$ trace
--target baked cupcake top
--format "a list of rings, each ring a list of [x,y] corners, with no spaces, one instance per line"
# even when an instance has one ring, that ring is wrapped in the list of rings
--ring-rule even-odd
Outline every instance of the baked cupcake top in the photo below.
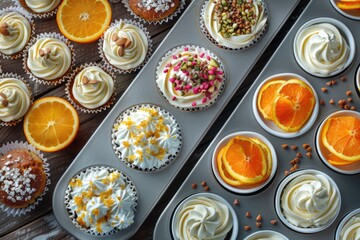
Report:
[[[305,173],[298,176],[288,183],[283,190],[281,198],[281,206],[284,217],[292,224],[299,227],[304,228],[320,227],[325,225],[335,218],[340,207],[340,196],[337,190],[328,179],[327,177],[321,174],[315,174]]]
[[[325,77],[338,70],[343,69],[347,62],[350,53],[350,49],[348,44],[336,26],[329,23],[320,23],[308,27],[299,32],[295,41],[295,51],[300,65],[309,73],[320,75]]]
[[[23,208],[35,202],[36,198],[42,194],[46,185],[46,174],[44,170],[43,162],[36,154],[24,149],[20,149],[11,151],[0,157],[0,202],[12,208]]]
[[[184,240],[197,239],[203,239],[220,240],[225,239],[228,233],[231,229],[233,225],[233,219],[228,207],[220,201],[207,197],[198,197],[190,199],[185,202],[175,217],[175,238]]]
[[[70,198],[67,207],[70,212],[74,217],[75,222],[85,229],[97,234],[107,234],[115,230],[120,230],[128,227],[133,223],[137,197],[134,189],[128,182],[126,178],[123,174],[116,170],[112,170],[104,168],[97,169],[90,169],[84,172],[82,172],[71,180],[68,187]]]
[[[224,72],[217,60],[203,49],[195,47],[184,47],[176,50],[170,55],[165,57],[158,68],[157,77],[156,81],[159,88],[164,97],[174,106],[184,109],[190,109],[208,106],[221,92],[221,87],[224,82]]]
[[[102,48],[107,61],[112,65],[119,69],[123,70],[127,70],[136,68],[144,61],[148,51],[148,42],[147,37],[143,30],[133,24],[127,23],[120,19],[119,23],[111,27],[105,32],[104,37],[103,47]]]
[[[148,21],[158,21],[167,17],[174,13],[180,3],[180,0],[129,0],[129,4],[130,8],[134,11],[135,14]]]
[[[219,45],[234,49],[241,48],[248,46],[255,40],[256,36],[263,32],[267,22],[267,16],[265,11],[264,2],[261,0],[248,0],[240,1],[226,0],[209,0],[204,9],[203,21],[208,32],[211,36]]]
[[[2,78],[0,81],[0,120],[4,122],[8,122],[19,119],[25,115],[30,106],[31,100],[31,94],[28,88],[24,82],[20,80],[13,78]]]
[[[347,221],[341,229],[340,234],[340,239],[345,240],[353,240],[360,239],[360,214],[356,214]]]
[[[31,35],[31,26],[28,19],[27,19],[18,12],[4,12],[0,17],[0,52],[6,55],[10,55],[15,54],[19,52],[24,49],[25,45],[29,42]]]
[[[75,99],[78,103],[86,108],[90,109],[94,109],[99,107],[107,103],[111,97],[114,91],[114,82],[111,76],[98,66],[90,66],[85,68],[80,72],[76,76],[72,88],[72,94]]]
[[[27,66],[31,73],[38,78],[46,80],[54,80],[58,79],[64,75],[69,69],[71,64],[72,58],[72,54],[68,46],[62,41],[58,39],[54,38],[40,38],[29,48],[27,62]]]
[[[33,11],[37,13],[45,13],[50,12],[56,8],[60,3],[61,0],[25,0],[25,2],[26,6],[30,8]]]
[[[159,108],[145,105],[126,113],[114,128],[113,139],[117,150],[121,154],[121,159],[129,164],[142,170],[148,170],[159,169],[168,163],[170,159],[175,157],[177,154],[181,145],[180,129],[178,124],[170,114]]]

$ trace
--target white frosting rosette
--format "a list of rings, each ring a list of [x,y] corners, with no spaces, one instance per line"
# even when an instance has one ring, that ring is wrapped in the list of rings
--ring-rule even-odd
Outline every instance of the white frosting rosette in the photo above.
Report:
[[[6,73],[4,74],[0,74],[0,126],[10,126],[15,125],[22,120],[22,118],[26,113],[32,103],[31,89],[27,82],[23,78],[16,74],[10,73]]]
[[[70,218],[75,225],[82,230],[94,235],[108,235],[122,230],[130,226],[134,221],[138,197],[135,187],[129,178],[116,169],[102,166],[95,166],[83,170],[71,179],[65,193],[65,204]]]
[[[24,53],[23,60],[23,67],[25,71],[30,77],[32,80],[43,84],[54,85],[58,84],[66,80],[70,75],[72,67],[75,61],[75,55],[73,47],[70,43],[67,38],[57,33],[42,33],[32,40]]]
[[[60,4],[62,0],[12,0],[17,6],[23,8],[32,15],[36,18],[44,19],[49,18],[55,15],[57,11],[57,8]]]
[[[181,148],[182,140],[181,130],[179,124],[171,114],[157,106],[143,104],[132,107],[124,111],[117,119],[113,127],[111,136],[113,147],[117,156],[128,166],[138,170],[147,171],[155,171],[163,168],[176,158]]]
[[[229,0],[225,1],[217,0],[208,0],[203,5],[200,17],[200,26],[203,32],[207,37],[210,40],[215,44],[224,49],[239,50],[252,46],[260,39],[266,30],[268,22],[268,19],[266,6],[263,0],[245,0],[240,3],[240,5],[236,2],[236,12],[239,12],[237,16],[233,12],[234,10],[229,9],[233,14],[227,13],[215,5],[228,8],[233,2]]]
[[[152,52],[152,42],[146,28],[140,23],[130,20],[125,19],[123,20],[117,20],[111,24],[99,41],[99,49],[100,57],[104,60],[105,67],[119,73],[130,73],[136,71],[142,67],[143,67],[150,57]]]
[[[68,99],[75,108],[83,112],[88,113],[96,113],[109,108],[111,104],[115,101],[116,90],[115,86],[115,82],[116,78],[113,72],[106,68],[102,65],[97,63],[87,63],[76,68],[71,75],[66,85],[66,89],[65,89]]]

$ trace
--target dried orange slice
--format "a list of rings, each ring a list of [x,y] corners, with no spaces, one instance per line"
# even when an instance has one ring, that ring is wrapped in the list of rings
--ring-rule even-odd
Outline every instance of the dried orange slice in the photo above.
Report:
[[[75,139],[79,126],[79,120],[77,112],[69,102],[61,98],[55,97],[46,97],[37,100],[30,108],[26,115],[25,115],[23,127],[25,135],[28,141],[38,149],[47,152],[54,152],[62,149],[66,147]]]
[[[261,88],[258,95],[257,101],[257,105],[258,109],[265,119],[270,120],[272,120],[271,110],[273,103],[274,98],[278,90],[283,83],[285,83],[285,80],[273,80],[275,81],[270,81],[264,84]]]
[[[252,142],[253,141],[260,146],[267,160],[267,172],[264,178],[264,179],[269,177],[271,173],[272,169],[272,157],[270,149],[265,143],[260,140],[256,138],[251,138]]]
[[[304,82],[300,80],[296,79],[290,79],[283,84],[278,90],[277,95],[274,99],[272,107],[272,115],[274,123],[281,129],[287,132],[295,132],[301,129],[309,119],[313,111],[315,104],[315,99],[313,90]]]
[[[360,0],[341,0],[336,3],[339,8],[343,10],[349,10],[360,9]]]
[[[354,163],[354,162],[342,160],[342,159],[333,154],[329,154],[327,158],[327,160],[331,165],[338,166],[344,166],[349,165],[353,163]]]
[[[240,136],[236,136],[230,140],[226,146],[225,151],[223,155],[223,163],[228,173],[235,179],[244,183],[249,184],[255,184],[261,182],[264,178],[267,172],[267,161],[262,148],[249,138]]]
[[[56,18],[57,24],[61,33],[69,39],[76,42],[81,43],[89,43],[95,41],[100,38],[110,24],[112,15],[111,7],[107,0],[63,0],[58,9]]]
[[[327,119],[322,132],[321,138],[325,147],[333,154],[337,157],[345,161],[360,161],[360,121],[357,117],[351,116],[340,116],[338,117],[334,117]]]
[[[223,155],[225,152],[225,148],[222,148],[219,152],[217,156],[217,167],[220,175],[223,180],[230,185],[235,186],[239,186],[244,185],[243,183],[237,180],[230,175],[225,168],[225,167],[222,161],[223,161]]]

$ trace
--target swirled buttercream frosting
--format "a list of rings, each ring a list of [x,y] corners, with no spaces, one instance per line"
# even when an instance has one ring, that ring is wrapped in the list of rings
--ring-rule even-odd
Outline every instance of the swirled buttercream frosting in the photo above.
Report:
[[[232,216],[227,206],[223,203],[208,197],[195,197],[197,198],[188,199],[182,206],[175,218],[175,227],[176,239],[187,240],[197,239],[202,240],[220,240],[225,239],[227,235],[232,228],[233,224]]]
[[[75,176],[69,183],[68,189],[69,199],[67,207],[74,221],[83,228],[97,234],[106,234],[116,230],[125,229],[133,223],[137,197],[134,189],[128,182],[122,173],[116,170],[103,169],[89,169]]]
[[[55,38],[40,38],[29,48],[27,62],[27,66],[31,73],[38,78],[46,80],[54,80],[58,79],[64,75],[69,69],[71,64],[72,58],[72,54],[68,46],[62,41]]]
[[[6,55],[10,55],[15,54],[19,52],[24,49],[25,45],[29,42],[31,34],[31,26],[28,19],[27,19],[19,13],[15,12],[4,12],[0,17],[0,52]]]
[[[0,120],[4,122],[8,122],[19,119],[25,115],[30,106],[31,100],[31,94],[28,88],[25,83],[20,80],[13,78],[4,78],[0,80]]]
[[[86,108],[90,109],[94,109],[99,107],[107,103],[111,97],[114,91],[114,82],[111,76],[98,66],[90,66],[85,68],[80,72],[76,76],[72,88],[72,94],[75,99],[78,103]]]
[[[299,32],[295,41],[295,49],[298,61],[303,68],[310,73],[320,75],[325,77],[330,75],[334,72],[344,68],[350,53],[350,49],[346,41],[338,29],[334,25],[327,23],[320,23],[308,27]]]
[[[126,112],[120,116],[120,120],[115,126],[113,132],[113,141],[116,147],[116,151],[120,153],[122,160],[142,170],[148,170],[159,169],[165,165],[178,154],[181,144],[181,138],[179,125],[171,115],[160,108],[145,105],[139,108],[133,108],[133,111]]]
[[[352,217],[345,223],[340,232],[340,239],[343,240],[359,240],[360,238],[360,214],[356,214],[356,215]]]
[[[144,61],[148,51],[148,40],[146,35],[143,30],[136,26],[132,24],[120,20],[119,23],[111,27],[105,32],[103,42],[104,40],[102,49],[106,58],[109,63],[119,69],[124,70],[128,70],[133,69],[137,67]]]
[[[264,2],[261,0],[246,0],[242,1],[222,0],[210,0],[204,8],[204,12],[202,17],[206,28],[211,37],[220,45],[230,48],[240,48],[248,46],[256,39],[256,37],[264,31],[267,21],[267,16],[265,10]]]
[[[157,77],[156,81],[159,89],[164,97],[173,105],[180,108],[191,109],[208,106],[221,94],[222,86],[224,83],[224,71],[220,65],[214,57],[203,49],[191,46],[192,47],[183,47],[173,51],[173,53],[163,59],[158,68]]]
[[[293,225],[304,228],[320,227],[328,223],[335,218],[340,207],[340,197],[339,193],[326,176],[319,174],[303,174],[296,177],[288,183],[283,190],[281,198],[281,206],[284,217]]]
[[[50,12],[56,8],[60,3],[61,0],[25,0],[25,4],[33,11],[37,13],[45,13]]]

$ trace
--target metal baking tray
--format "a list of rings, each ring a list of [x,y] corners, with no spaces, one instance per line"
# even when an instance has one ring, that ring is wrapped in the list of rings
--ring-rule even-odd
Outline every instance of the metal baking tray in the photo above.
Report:
[[[243,239],[250,234],[261,229],[268,229],[280,232],[290,239],[295,240],[334,239],[335,230],[342,218],[350,211],[360,207],[359,197],[358,184],[360,180],[360,175],[344,175],[330,169],[321,161],[315,148],[315,138],[318,127],[324,118],[331,113],[341,109],[337,104],[338,99],[347,99],[345,91],[352,90],[353,105],[360,110],[360,99],[355,88],[355,76],[360,60],[360,54],[355,54],[354,60],[348,69],[333,78],[319,78],[308,74],[300,68],[295,59],[293,52],[293,45],[295,34],[302,25],[312,19],[320,17],[328,17],[337,19],[346,25],[352,32],[356,42],[356,46],[360,47],[360,30],[358,22],[345,17],[339,14],[328,1],[312,0],[292,28],[268,63],[223,127],[219,132],[161,215],[156,225],[153,237],[155,239],[171,239],[171,225],[172,215],[176,207],[183,199],[192,194],[205,191],[200,183],[205,180],[211,192],[219,195],[226,199],[232,205],[235,199],[239,199],[240,205],[233,205],[240,225],[237,239]],[[290,162],[299,150],[303,156],[300,163],[300,169],[317,169],[329,175],[337,184],[340,190],[342,198],[342,203],[339,215],[331,225],[326,230],[311,234],[303,234],[293,231],[285,226],[276,215],[274,200],[277,187],[284,177],[284,171],[291,167]],[[275,137],[264,130],[257,122],[253,114],[252,103],[255,91],[261,82],[272,75],[285,72],[299,74],[309,81],[316,91],[319,98],[325,100],[326,106],[320,106],[318,117],[312,127],[304,134],[299,137],[290,139]],[[227,135],[239,131],[250,131],[258,133],[266,137],[275,148],[278,161],[277,173],[270,184],[262,190],[248,195],[236,194],[225,189],[217,182],[211,168],[211,160],[216,144]],[[306,151],[301,146],[305,143],[310,144],[313,150],[311,159],[305,156]],[[281,144],[298,145],[298,151],[290,149],[286,150],[282,149]],[[258,214],[262,214],[262,228],[257,228],[255,219]],[[325,84],[332,79],[337,79],[337,85],[329,87]],[[271,225],[269,221],[273,219],[279,220],[277,225]],[[245,225],[251,225],[251,231],[243,230]],[[248,211],[252,214],[252,218],[247,218],[244,214]],[[347,76],[346,82],[339,81],[341,76]],[[323,93],[320,87],[327,87],[328,93]],[[335,101],[334,106],[328,103],[332,97]],[[192,190],[192,183],[197,183],[198,187]]]
[[[240,51],[234,51],[222,50],[208,40],[201,31],[199,22],[200,12],[204,1],[197,0],[192,2],[154,54],[107,116],[87,143],[77,156],[58,182],[53,195],[53,210],[56,218],[61,226],[72,235],[80,239],[128,239],[136,232],[176,175],[197,146],[214,121],[241,84],[267,46],[296,6],[299,0],[290,0],[286,1],[276,0],[266,1],[269,17],[269,23],[267,31],[259,42],[251,48]],[[131,179],[136,187],[139,199],[134,223],[128,228],[106,237],[98,237],[88,234],[77,228],[71,221],[65,208],[64,200],[65,190],[70,179],[81,170],[94,165],[105,165],[119,169]],[[182,129],[183,142],[182,149],[177,158],[163,170],[150,173],[142,172],[129,168],[117,158],[112,148],[111,139],[111,130],[114,123],[119,114],[131,106],[144,103],[154,104],[170,112],[176,118]],[[155,80],[155,71],[161,57],[169,50],[177,46],[186,44],[202,46],[216,54],[221,60],[225,67],[227,79],[224,93],[216,103],[207,109],[196,112],[185,112],[172,107],[160,94],[157,88]]]

